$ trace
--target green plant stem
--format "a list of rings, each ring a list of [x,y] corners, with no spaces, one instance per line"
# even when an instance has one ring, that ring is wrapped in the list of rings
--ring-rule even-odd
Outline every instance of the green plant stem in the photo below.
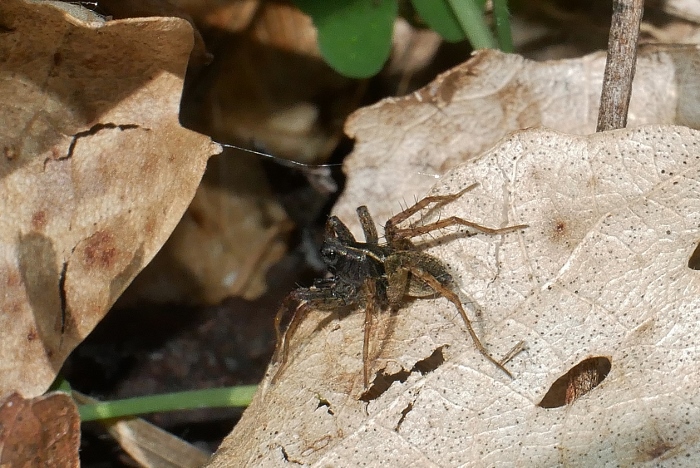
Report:
[[[48,390],[49,391],[60,391],[66,393],[70,395],[72,390],[70,385],[68,381],[64,378],[63,374],[59,373],[58,374]]]
[[[189,391],[147,396],[77,406],[82,421],[88,421],[132,416],[149,413],[188,409],[223,407],[244,407],[249,404],[257,388],[258,387],[254,385]]]
[[[495,19],[496,32],[501,50],[509,53],[514,51],[510,23],[510,17],[507,4],[507,0],[493,0],[493,11]]]
[[[497,49],[497,44],[486,23],[483,13],[474,0],[447,0],[466,36],[474,49]]]

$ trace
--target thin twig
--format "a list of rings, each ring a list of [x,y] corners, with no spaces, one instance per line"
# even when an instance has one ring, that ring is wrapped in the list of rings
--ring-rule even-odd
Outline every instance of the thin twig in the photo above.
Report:
[[[597,128],[598,132],[622,128],[626,127],[628,109],[636,63],[639,30],[643,13],[643,0],[614,0],[606,63]]]

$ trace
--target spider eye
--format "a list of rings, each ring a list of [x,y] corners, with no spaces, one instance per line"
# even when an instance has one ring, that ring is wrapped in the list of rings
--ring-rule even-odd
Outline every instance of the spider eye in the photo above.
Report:
[[[321,253],[322,258],[327,267],[333,270],[339,260],[339,254],[335,249],[331,248],[324,248]]]

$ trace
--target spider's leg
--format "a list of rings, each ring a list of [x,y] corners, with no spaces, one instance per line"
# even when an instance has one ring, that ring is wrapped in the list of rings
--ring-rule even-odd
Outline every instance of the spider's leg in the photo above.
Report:
[[[413,276],[424,282],[432,288],[437,293],[443,296],[455,305],[463,319],[470,335],[476,347],[481,354],[510,377],[513,378],[511,373],[499,362],[494,359],[487,351],[477,336],[467,315],[457,295],[452,290],[441,283],[431,274],[421,268],[410,266],[406,267]]]
[[[291,292],[284,301],[277,313],[274,321],[277,338],[277,344],[273,359],[279,366],[271,381],[273,385],[278,379],[288,360],[291,339],[310,310],[320,310],[332,312],[342,307],[349,305],[348,298],[352,298],[356,292],[355,286],[346,284],[339,284],[330,279],[317,281],[314,287],[308,288],[299,288]],[[291,319],[285,332],[281,332],[281,322],[290,310],[293,310]]]
[[[379,240],[377,231],[376,226],[367,207],[363,205],[357,208],[357,212],[363,231],[365,238],[366,243],[371,244],[378,244]]]
[[[410,238],[414,237],[451,226],[463,226],[471,228],[483,233],[494,235],[510,232],[528,227],[526,224],[514,225],[498,228],[491,228],[455,216],[424,225],[406,228],[400,228],[392,227],[392,234],[394,239]]]
[[[337,216],[330,216],[327,221],[325,231],[325,235],[330,238],[337,237],[342,243],[346,244],[355,243],[356,240],[349,229],[347,227]]]
[[[292,310],[292,306],[295,305],[293,316],[296,315],[296,310],[299,306],[293,293],[287,296],[284,300],[277,312],[274,319],[274,325],[276,337],[276,347],[273,356],[273,360],[275,361],[280,357],[279,354],[283,340],[286,338],[287,332],[283,333],[281,327],[282,321],[289,311]]]
[[[273,356],[273,361],[278,362],[279,366],[271,380],[273,384],[278,380],[287,363],[289,355],[289,343],[296,330],[310,308],[310,304],[307,302],[300,304],[294,309],[292,317],[286,330],[283,334],[280,329],[281,321],[286,314],[290,309],[290,305],[295,298],[291,293],[280,308],[275,318],[275,329],[277,337],[277,342],[276,349]]]
[[[466,192],[474,188],[479,185],[475,183],[454,194],[430,196],[424,198],[418,201],[413,205],[407,208],[401,212],[395,215],[386,222],[385,227],[385,233],[388,239],[397,238],[396,233],[398,233],[396,226],[427,206],[432,203],[448,203],[460,197]]]
[[[364,328],[363,351],[363,380],[365,389],[369,388],[369,375],[370,371],[369,364],[369,350],[371,331],[373,323],[373,318],[376,310],[377,294],[376,283],[374,279],[369,278],[365,282],[365,288],[364,288],[366,296]]]

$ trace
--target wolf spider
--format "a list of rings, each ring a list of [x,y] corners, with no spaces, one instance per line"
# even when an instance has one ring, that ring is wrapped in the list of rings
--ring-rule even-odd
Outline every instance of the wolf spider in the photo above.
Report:
[[[280,363],[273,380],[277,379],[287,363],[289,355],[289,342],[308,311],[312,309],[330,312],[348,306],[363,307],[365,311],[363,351],[363,376],[365,389],[369,382],[369,342],[374,313],[378,309],[398,310],[406,296],[418,298],[439,295],[444,296],[457,308],[476,347],[481,354],[509,376],[510,372],[489,354],[477,336],[459,298],[454,291],[454,280],[440,260],[419,250],[410,239],[449,226],[464,226],[486,234],[494,235],[509,232],[526,227],[526,225],[515,225],[502,228],[490,228],[456,217],[451,217],[424,225],[402,228],[398,225],[431,203],[439,205],[451,202],[478,184],[474,184],[456,193],[448,195],[428,196],[388,220],[384,227],[386,243],[380,243],[375,224],[366,206],[357,207],[357,212],[364,234],[365,242],[358,242],[344,223],[333,215],[327,221],[321,255],[332,276],[325,279],[318,279],[311,288],[298,288],[289,294],[275,317],[277,344],[274,359]],[[289,310],[294,312],[285,333],[281,332],[281,322]]]

